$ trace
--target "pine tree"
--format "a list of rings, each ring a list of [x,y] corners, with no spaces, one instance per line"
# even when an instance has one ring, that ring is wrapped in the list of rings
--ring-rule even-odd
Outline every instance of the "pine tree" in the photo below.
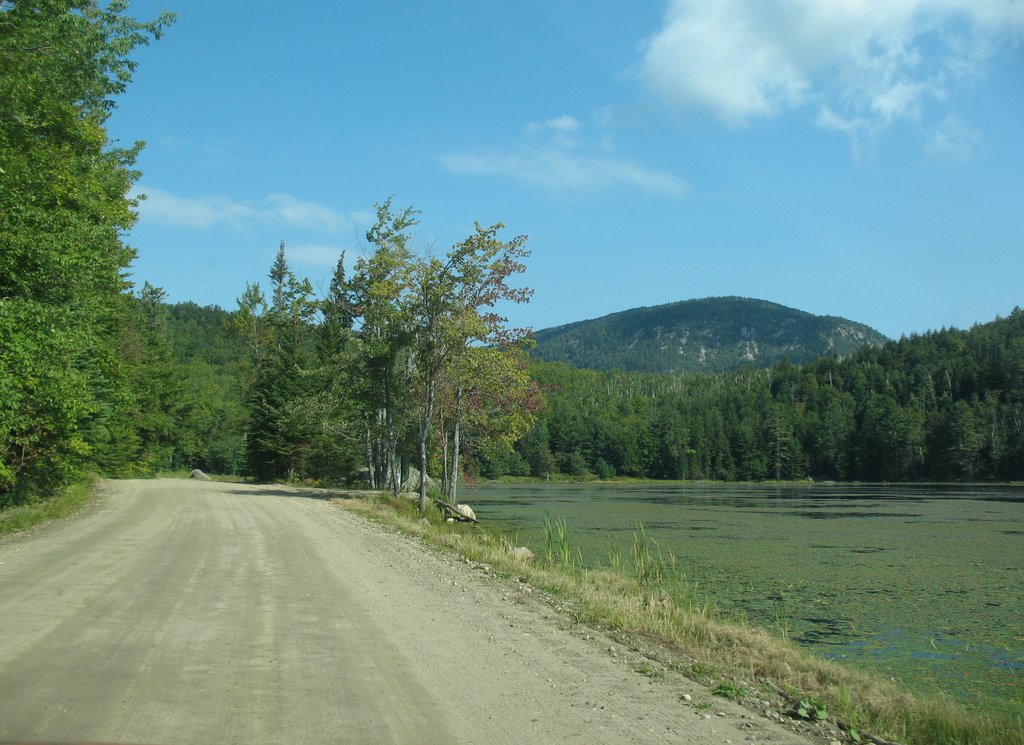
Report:
[[[300,400],[307,392],[306,381],[313,367],[311,330],[308,323],[315,309],[310,282],[296,278],[288,268],[283,241],[269,273],[272,303],[268,306],[258,284],[250,285],[240,300],[234,331],[244,340],[252,355],[246,404],[249,412],[246,434],[247,459],[250,472],[260,481],[292,479],[303,466],[303,459],[308,446],[309,421],[303,416]]]

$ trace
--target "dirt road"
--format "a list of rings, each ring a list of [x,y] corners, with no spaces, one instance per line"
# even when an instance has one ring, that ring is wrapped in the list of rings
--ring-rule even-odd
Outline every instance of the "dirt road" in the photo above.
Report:
[[[640,674],[641,658],[563,619],[511,581],[495,578],[320,500],[286,488],[170,480],[107,482],[104,497],[80,516],[0,543],[0,741],[154,743],[661,743],[808,743],[775,723],[754,716],[688,681]]]

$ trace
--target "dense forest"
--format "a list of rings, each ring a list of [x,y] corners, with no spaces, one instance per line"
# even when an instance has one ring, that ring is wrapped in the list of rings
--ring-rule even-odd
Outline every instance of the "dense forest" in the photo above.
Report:
[[[675,376],[577,370],[555,363],[534,363],[531,371],[543,388],[546,402],[531,433],[502,459],[481,463],[485,474],[594,474],[658,478],[734,480],[795,479],[897,481],[926,480],[1019,480],[1024,478],[1024,312],[1016,308],[1009,317],[963,331],[951,329],[906,338],[877,348],[871,346],[847,357],[827,356],[801,366],[784,362],[767,369],[745,369],[731,373]]]
[[[147,367],[159,364],[165,349],[144,303],[129,299],[125,274],[135,255],[122,239],[135,220],[134,203],[127,195],[138,174],[133,167],[140,146],[118,147],[109,142],[104,125],[113,110],[113,99],[125,90],[135,66],[129,55],[132,49],[158,36],[171,17],[143,24],[122,15],[124,3],[62,2],[29,3],[0,1],[0,315],[0,507],[49,493],[87,469],[120,474],[155,469],[164,457],[166,432],[177,417],[164,385],[173,382],[148,374]]]
[[[670,374],[584,370],[529,358],[529,333],[511,327],[494,309],[529,300],[530,291],[510,284],[525,270],[525,237],[502,240],[500,224],[476,229],[441,256],[416,254],[411,248],[417,212],[383,201],[366,236],[368,254],[349,267],[340,256],[327,294],[315,297],[310,283],[291,272],[283,242],[263,284],[249,284],[232,310],[166,303],[164,291],[147,283],[134,288],[126,278],[135,253],[123,240],[136,217],[130,194],[139,144],[125,150],[108,142],[104,124],[132,75],[131,49],[158,36],[171,17],[144,24],[124,17],[124,4],[0,2],[0,310],[0,508],[44,498],[89,472],[124,477],[192,467],[268,480],[358,484],[395,490],[415,485],[425,506],[427,482],[415,473],[429,474],[452,499],[461,476],[649,477],[659,479],[1024,480],[1024,311],[968,330],[944,330],[807,361],[727,372]]]
[[[870,327],[838,317],[820,316],[766,301],[739,297],[712,297],[632,309],[589,320],[536,331],[534,357],[588,369],[672,373],[701,372],[728,372],[742,366],[768,367],[786,360],[799,365],[828,354],[846,356],[865,346],[880,346],[889,340]]]
[[[544,404],[523,397],[535,414],[535,423],[508,448],[469,428],[461,443],[470,474],[487,476],[623,476],[674,479],[821,479],[878,481],[1024,479],[1024,313],[1017,309],[1008,317],[965,331],[950,329],[907,338],[843,358],[827,356],[801,366],[784,363],[765,369],[744,369],[730,373],[674,375],[577,370],[559,363],[531,362],[530,373]],[[200,438],[191,424],[183,430],[214,448],[179,453],[180,462],[220,471],[227,467],[245,472],[243,384],[231,371],[242,371],[241,352],[224,333],[230,315],[218,309],[201,309],[189,304],[168,307],[179,362],[192,368],[190,390],[205,412],[224,405],[235,413],[222,416],[223,427],[212,426],[218,417],[192,419],[210,423]],[[345,471],[329,475],[348,480],[365,464],[361,453],[350,451]],[[326,474],[316,468],[300,471],[304,478],[324,478]],[[233,452],[234,460],[218,460]],[[215,387],[200,382],[219,380]]]
[[[1021,480],[1024,476],[1024,312],[1018,309],[1005,318],[965,330],[947,329],[868,348],[842,359],[831,355],[800,366],[784,362],[767,369],[746,368],[729,373],[672,375],[575,369],[563,364],[533,360],[529,365],[529,384],[522,379],[523,356],[517,356],[517,405],[525,408],[519,420],[498,439],[482,408],[487,400],[478,390],[460,440],[461,469],[472,478],[511,476],[587,478],[621,476],[665,479],[764,480],[793,479],[889,481]],[[253,419],[245,399],[252,394],[246,350],[234,329],[242,313],[183,304],[157,307],[183,387],[180,430],[171,460],[176,466],[258,475],[246,447]],[[294,452],[300,455],[289,468],[262,477],[367,484],[365,433],[356,421],[336,417],[330,426],[299,438]],[[416,463],[416,419],[407,419],[406,430],[398,437],[406,466]],[[446,442],[435,437],[430,443],[428,473],[442,472]],[[313,360],[323,327],[312,322],[305,327],[305,347]],[[334,391],[307,385],[305,396],[345,398],[344,383],[336,381]],[[301,371],[308,381],[316,377],[315,365]],[[448,473],[452,473],[452,442],[448,436]],[[293,407],[328,406],[297,400]]]

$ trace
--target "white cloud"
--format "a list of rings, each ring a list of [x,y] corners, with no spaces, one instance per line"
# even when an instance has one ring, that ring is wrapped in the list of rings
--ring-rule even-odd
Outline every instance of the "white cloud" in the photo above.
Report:
[[[984,60],[1001,40],[1024,37],[1024,2],[1017,0],[693,0],[669,0],[661,29],[644,42],[636,72],[653,93],[670,103],[684,108],[708,110],[723,122],[739,126],[755,118],[775,116],[787,110],[813,105],[823,126],[858,131],[884,127],[899,119],[917,119],[927,101],[947,99],[956,83],[983,69]]]
[[[208,228],[220,224],[236,226],[258,218],[259,212],[249,205],[220,196],[205,196],[197,198],[181,197],[157,188],[139,186],[133,190],[132,196],[146,195],[139,205],[139,212],[142,219],[161,224],[179,225],[194,228]]]
[[[337,233],[350,225],[350,221],[333,209],[319,204],[301,201],[289,195],[277,193],[266,198],[272,214],[289,224],[309,228],[317,228],[332,233]]]
[[[548,130],[565,133],[572,133],[578,131],[581,126],[579,121],[573,117],[568,115],[564,115],[543,121],[542,123],[530,122],[527,126],[527,133],[533,133]]]
[[[856,133],[860,129],[866,125],[866,120],[862,119],[849,119],[840,115],[835,112],[828,106],[823,106],[820,110],[815,120],[816,124],[825,129],[831,129],[851,135]]]
[[[573,117],[566,114],[540,122],[529,122],[524,130],[529,137],[548,137],[551,143],[561,149],[571,149],[579,147],[581,143],[577,135],[581,128],[580,122]]]
[[[927,86],[906,82],[898,82],[881,91],[871,99],[870,106],[871,111],[879,117],[886,125],[897,118],[903,117],[917,119],[920,115],[921,101]]]
[[[649,193],[672,197],[684,196],[690,190],[685,182],[667,173],[651,170],[627,161],[613,158],[580,156],[552,149],[524,150],[510,152],[466,153],[445,155],[441,159],[442,164],[452,172],[463,174],[503,176],[528,186],[534,186],[561,193],[573,193],[599,190],[616,186],[636,188]]]
[[[525,185],[563,194],[593,191],[622,186],[670,197],[679,197],[689,193],[689,187],[684,181],[668,173],[647,168],[624,159],[611,157],[605,153],[611,149],[610,139],[605,136],[600,137],[595,145],[588,148],[577,135],[582,129],[580,122],[572,116],[565,115],[540,123],[529,123],[526,128],[528,141],[512,149],[451,153],[439,157],[443,166],[454,173],[505,177]]]
[[[313,231],[336,234],[352,226],[353,221],[332,208],[316,203],[303,201],[286,194],[274,193],[257,202],[241,201],[218,195],[206,195],[198,197],[182,197],[158,188],[139,185],[133,189],[133,196],[145,195],[139,206],[140,218],[148,222],[195,228],[208,228],[221,225],[237,228],[249,223],[282,224]]]
[[[926,143],[925,149],[928,154],[936,159],[962,163],[971,159],[974,148],[980,140],[980,135],[954,115],[948,115],[940,125],[931,132]]]

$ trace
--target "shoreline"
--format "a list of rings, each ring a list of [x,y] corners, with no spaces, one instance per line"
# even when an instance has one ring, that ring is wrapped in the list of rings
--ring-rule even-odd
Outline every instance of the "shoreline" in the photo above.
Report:
[[[633,477],[615,477],[608,479],[593,478],[584,479],[559,476],[550,480],[540,477],[502,477],[495,479],[477,479],[474,486],[487,486],[509,484],[551,484],[612,485],[693,486],[712,485],[716,486],[745,485],[763,486],[776,484],[789,487],[838,486],[893,486],[898,487],[911,486],[951,488],[958,487],[968,488],[987,487],[1024,487],[1024,482],[1016,481],[939,482],[933,481],[849,481],[800,479],[796,480],[724,481],[705,479],[657,479]]]

